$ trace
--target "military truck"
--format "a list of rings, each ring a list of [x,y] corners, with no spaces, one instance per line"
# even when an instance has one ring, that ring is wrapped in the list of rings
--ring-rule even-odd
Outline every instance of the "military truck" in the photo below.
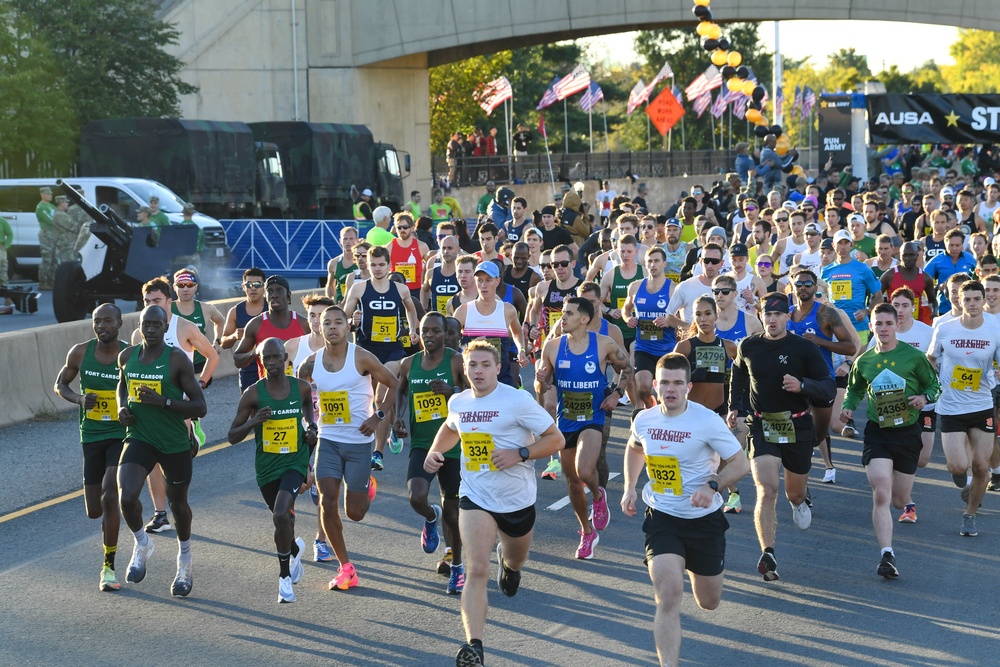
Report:
[[[274,144],[256,140],[250,128],[242,122],[187,120],[160,118],[128,118],[91,121],[81,131],[79,172],[84,176],[120,176],[139,177],[161,182],[205,214],[217,218],[236,218],[247,217],[284,218],[288,212],[288,202],[280,157]]]

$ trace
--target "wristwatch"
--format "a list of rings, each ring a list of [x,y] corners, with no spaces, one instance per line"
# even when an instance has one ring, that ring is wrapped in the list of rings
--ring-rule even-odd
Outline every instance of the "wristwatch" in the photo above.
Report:
[[[528,460],[530,456],[530,450],[526,447],[521,447],[518,449],[518,453],[521,458],[522,462],[524,462]]]
[[[381,410],[376,410],[374,414],[380,421],[384,420],[385,416],[385,413]]]
[[[168,397],[165,402],[164,406],[165,410],[170,408],[172,404],[172,400]]]
[[[707,483],[713,491],[718,492],[719,488],[717,481],[713,480],[709,480]]]

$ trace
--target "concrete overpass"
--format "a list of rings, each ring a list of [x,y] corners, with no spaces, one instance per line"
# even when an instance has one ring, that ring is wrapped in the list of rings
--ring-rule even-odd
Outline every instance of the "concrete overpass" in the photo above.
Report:
[[[200,88],[200,92],[181,101],[185,118],[254,121],[299,119],[320,122],[364,123],[370,127],[377,139],[411,152],[413,169],[405,189],[427,189],[430,183],[428,67],[502,50],[574,38],[635,30],[695,25],[690,0],[174,0],[160,4],[164,19],[176,24],[182,36],[174,52],[186,65],[182,77]],[[726,22],[808,19],[890,20],[1000,30],[1000,2],[989,0],[942,2],[938,0],[798,0],[716,0],[712,10]]]

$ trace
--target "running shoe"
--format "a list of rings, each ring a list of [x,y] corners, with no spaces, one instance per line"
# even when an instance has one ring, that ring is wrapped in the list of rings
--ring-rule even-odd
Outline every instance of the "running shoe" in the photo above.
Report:
[[[318,507],[319,503],[319,493],[317,485],[315,483],[310,486],[309,491],[309,495],[314,505]]]
[[[350,588],[358,586],[359,581],[356,572],[355,568],[352,563],[347,563],[338,567],[338,572],[335,578],[329,582],[329,590],[347,590]]]
[[[300,538],[296,538],[295,543],[298,548],[298,554],[291,556],[289,564],[291,579],[293,584],[297,584],[301,579],[304,573],[304,569],[301,562],[304,555],[305,542]]]
[[[813,506],[813,502],[811,498],[811,494],[809,489],[807,486],[806,490],[805,505],[811,509]]]
[[[452,595],[461,594],[464,587],[464,564],[459,564],[450,566],[450,574],[449,581],[447,585],[447,594]]]
[[[1000,473],[991,473],[991,478],[988,486],[988,490],[996,492],[1000,490]]]
[[[776,558],[772,553],[764,552],[759,561],[757,567],[758,572],[763,576],[764,581],[775,581],[779,579],[779,575],[776,571]]]
[[[138,583],[142,581],[146,574],[146,563],[155,550],[155,546],[152,540],[147,537],[147,544],[141,548],[137,542],[134,547],[132,557],[129,564],[126,576],[126,583]]]
[[[841,435],[847,438],[854,438],[858,433],[856,426],[853,419],[850,419],[845,425],[842,430]]]
[[[330,550],[328,544],[322,540],[314,540],[314,562],[328,562],[333,559],[333,555]]]
[[[153,518],[147,524],[144,529],[146,533],[160,533],[170,529],[170,523],[165,510],[161,512],[154,512]]]
[[[102,569],[99,590],[108,592],[112,591],[116,591],[120,589],[120,585],[116,577],[115,571],[105,564]]]
[[[967,475],[964,473],[959,474],[952,474],[953,482],[958,488],[962,488],[966,487],[969,483]]]
[[[377,471],[381,471],[384,469],[383,462],[383,457],[382,452],[376,451],[372,454],[371,463],[371,469]]]
[[[192,431],[197,443],[198,450],[205,445],[207,438],[200,424],[200,419],[192,419]]]
[[[836,482],[836,468],[826,468],[823,479],[822,478],[822,483],[835,484]]]
[[[551,480],[553,481],[557,479],[562,470],[560,461],[557,457],[553,457],[541,475],[541,478],[545,480]]]
[[[441,561],[439,561],[436,567],[436,570],[439,575],[450,576],[451,571],[451,567],[453,560],[453,556],[451,547],[446,547],[445,554]]]
[[[741,500],[738,490],[733,492],[730,492],[729,497],[724,507],[724,513],[740,513],[742,509]]]
[[[296,599],[293,587],[292,577],[279,577],[279,590],[278,603],[294,603]]]
[[[592,504],[591,517],[595,530],[605,530],[610,523],[611,515],[607,502],[607,490],[600,486],[602,496],[600,500],[594,500]]]
[[[975,515],[963,514],[963,524],[960,533],[961,536],[967,536],[971,537],[979,535],[978,534],[975,523]]]
[[[192,560],[184,561],[178,560],[177,574],[171,586],[171,595],[178,597],[184,597],[188,595],[192,589],[193,583],[192,564]]]
[[[877,568],[877,574],[888,579],[895,579],[899,577],[899,573],[895,563],[895,559],[892,552],[886,552],[882,556]]]
[[[503,560],[502,553],[502,543],[498,543],[496,551],[498,562],[497,583],[500,590],[503,594],[509,597],[516,595],[520,581],[520,571],[513,570],[507,567]]]
[[[368,489],[368,493],[369,503],[373,502],[377,494],[377,482],[375,477],[370,475],[370,481]]]
[[[597,530],[592,530],[591,534],[585,534],[582,530],[578,532],[581,536],[580,543],[575,553],[576,559],[592,559],[594,554],[594,548],[599,542],[599,534]]]
[[[917,521],[916,505],[913,502],[905,505],[903,513],[900,516],[898,520],[901,523],[916,523]]]
[[[434,521],[427,521],[425,520],[421,534],[421,545],[424,552],[429,554],[435,552],[439,545],[440,539],[438,528],[442,511],[440,506],[436,505],[431,505],[435,515]]]
[[[793,521],[798,528],[802,530],[806,530],[810,527],[812,518],[810,507],[804,502],[797,506],[791,503],[793,516]]]
[[[456,656],[456,667],[482,667],[484,664],[484,657],[482,648],[477,647],[467,643],[461,646]]]
[[[403,439],[397,436],[394,431],[391,431],[389,435],[388,442],[388,448],[392,454],[398,454],[402,451],[404,443]]]

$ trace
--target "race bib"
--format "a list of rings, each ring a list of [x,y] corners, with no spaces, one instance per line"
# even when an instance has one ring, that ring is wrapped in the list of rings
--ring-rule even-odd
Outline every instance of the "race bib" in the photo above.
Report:
[[[466,460],[465,469],[470,472],[481,472],[494,471],[497,469],[492,462],[491,457],[495,447],[492,434],[476,432],[460,434],[463,455]]]
[[[295,375],[293,367],[291,363],[289,362],[285,369],[285,375],[291,377],[295,377]]]
[[[415,264],[410,263],[406,264],[397,264],[394,270],[404,276],[406,283],[411,284],[416,282],[416,277],[417,269]]]
[[[436,295],[436,310],[444,315],[447,311],[447,305],[452,296],[448,295]]]
[[[585,422],[593,419],[593,393],[578,392],[562,391],[563,417],[570,421]]]
[[[139,402],[138,394],[138,390],[144,386],[157,393],[162,395],[162,382],[158,380],[146,380],[128,379],[128,398],[129,402]]]
[[[617,309],[622,313],[627,297],[619,297],[617,300]]]
[[[550,310],[548,313],[548,331],[551,332],[555,325],[561,318],[562,314],[562,310]]]
[[[323,424],[340,425],[351,424],[351,416],[348,395],[348,391],[330,391],[328,392],[320,392],[320,403],[321,419]]]
[[[262,448],[264,453],[273,454],[287,454],[297,452],[298,438],[298,419],[294,418],[268,420],[262,424]]]
[[[676,272],[666,272],[665,275],[671,282],[676,283],[680,283],[680,274]]]
[[[107,422],[112,421],[113,417],[117,412],[117,399],[115,390],[85,390],[85,392],[97,395],[97,401],[94,408],[85,412],[86,419],[97,421]]]
[[[682,482],[678,458],[673,456],[645,455],[647,470],[653,492],[663,494],[669,490],[674,496],[682,496]]]
[[[398,321],[397,317],[379,316],[372,317],[372,330],[370,340],[374,342],[396,342],[398,335]]]
[[[853,291],[852,280],[834,280],[830,282],[830,289],[833,301],[851,300]]]
[[[444,396],[430,391],[415,393],[413,399],[415,422],[422,423],[439,419],[446,418],[448,414],[446,401]]]
[[[894,427],[903,425],[909,412],[909,405],[903,391],[899,389],[874,393],[875,405],[880,427]]]
[[[697,369],[702,369],[708,372],[715,373],[720,373],[724,369],[727,356],[724,348],[718,347],[699,347],[695,349],[695,365]]]
[[[652,341],[657,341],[662,339],[662,329],[653,322],[653,320],[639,320],[639,337],[641,340]]]
[[[970,368],[959,366],[955,366],[953,370],[950,387],[957,390],[965,392],[978,392],[980,387],[982,372],[982,368]]]
[[[400,344],[405,348],[411,347],[411,338],[408,334],[399,339]]]
[[[784,411],[775,413],[762,413],[761,419],[765,441],[774,444],[785,444],[795,441],[795,430],[790,411]]]

